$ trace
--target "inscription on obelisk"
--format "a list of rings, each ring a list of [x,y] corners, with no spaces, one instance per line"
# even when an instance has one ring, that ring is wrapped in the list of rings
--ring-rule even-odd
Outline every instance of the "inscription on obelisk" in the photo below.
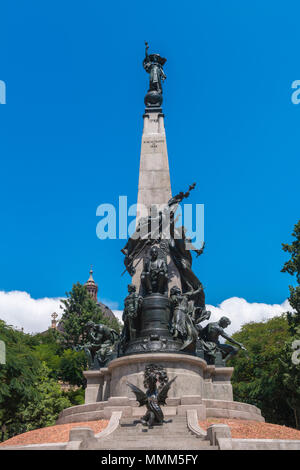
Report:
[[[172,196],[167,149],[166,138],[164,124],[164,117],[162,113],[146,113],[144,116],[144,126],[142,138],[140,161],[138,196],[138,210],[142,211],[143,206],[149,210],[152,205],[160,207],[166,205]],[[138,215],[137,222],[139,217]]]

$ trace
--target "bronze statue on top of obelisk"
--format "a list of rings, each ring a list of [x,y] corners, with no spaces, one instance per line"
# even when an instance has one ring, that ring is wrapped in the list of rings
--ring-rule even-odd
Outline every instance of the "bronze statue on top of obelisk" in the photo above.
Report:
[[[163,68],[163,66],[167,60],[158,54],[148,54],[149,44],[145,42],[146,49],[145,50],[145,58],[143,62],[143,66],[146,72],[150,74],[149,83],[149,89],[144,99],[145,104],[146,108],[160,108],[163,100],[162,95],[163,92],[162,87],[162,83],[166,78]]]

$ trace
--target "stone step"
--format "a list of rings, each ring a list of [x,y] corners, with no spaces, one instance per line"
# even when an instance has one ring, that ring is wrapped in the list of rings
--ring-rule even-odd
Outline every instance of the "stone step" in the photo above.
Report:
[[[162,435],[158,436],[154,435],[137,435],[139,436],[131,435],[126,435],[128,436],[120,435],[116,435],[114,439],[119,440],[119,439],[124,440],[133,440],[150,439],[163,440],[167,439],[168,435]],[[182,438],[189,439],[200,439],[190,434],[184,434],[180,433],[176,434],[175,433],[169,436],[170,439],[178,439]]]
[[[120,420],[120,425],[113,434],[99,441],[99,449],[108,450],[216,450],[217,448],[210,445],[210,442],[194,435],[190,432],[187,426],[187,420],[185,416],[177,416],[167,421],[162,425],[155,425],[150,429],[137,420],[130,418],[124,418]]]
[[[167,429],[171,429],[174,427],[178,427],[182,428],[187,426],[187,420],[185,419],[184,421],[168,423],[167,424],[165,423],[161,425],[154,424],[152,429],[163,429],[161,428]],[[148,425],[143,425],[140,421],[139,423],[131,424],[124,424],[120,425],[120,429],[128,430],[132,429],[136,429],[141,427],[144,428],[148,428]]]
[[[193,441],[195,440],[206,443],[205,445],[209,445],[209,441],[202,438],[194,435],[187,430],[184,432],[175,432],[171,434],[162,435],[143,433],[130,434],[118,433],[116,432],[112,435],[105,438],[105,442],[112,441],[128,441],[126,442],[133,441],[140,441],[149,439],[150,440],[162,441],[164,442],[171,441],[173,442],[182,440],[180,439],[185,439]]]
[[[120,426],[134,426],[140,424],[142,424],[141,423],[140,419],[136,418],[121,418],[120,422]],[[174,416],[169,419],[165,419],[165,420],[163,424],[165,426],[170,425],[176,423],[185,423],[186,421],[186,416]]]
[[[141,427],[130,429],[117,429],[114,434],[117,435],[124,435],[128,436],[133,435],[146,435],[161,436],[165,436],[177,434],[185,434],[189,431],[186,424],[183,427],[175,426],[172,428],[167,429],[165,428],[160,428],[158,429],[154,427],[155,428],[150,429],[146,427]]]
[[[115,441],[104,443],[96,449],[109,450],[218,450],[218,446],[212,446],[204,441],[200,441],[196,439],[192,440],[187,440],[183,437],[175,441],[174,440],[166,441],[149,439],[134,441],[121,441],[115,442]]]
[[[149,428],[145,426],[140,426],[133,428],[119,428],[119,432],[122,433],[126,433],[126,435],[131,434],[141,433],[146,434],[153,434],[158,435],[171,433],[175,430],[182,433],[187,432],[188,428],[186,422],[184,425],[180,426],[174,426],[169,428],[161,427],[157,427]]]
[[[200,442],[204,446],[210,446],[210,441],[198,438],[191,434],[182,435],[181,433],[176,436],[172,436],[168,437],[166,435],[162,441],[161,436],[143,436],[145,435],[133,436],[120,436],[116,439],[117,436],[113,437],[113,436],[106,438],[102,442],[115,442],[117,443],[122,441],[125,442],[135,442],[139,443],[148,441],[154,441],[168,443],[166,442],[173,443],[180,443],[180,441],[184,440],[193,442],[197,440],[198,446]]]
[[[158,445],[164,445],[173,446],[175,450],[179,444],[180,446],[183,441],[189,445],[192,445],[194,442],[196,446],[200,444],[196,444],[202,441],[201,440],[194,438],[196,439],[190,439],[189,437],[183,436],[172,437],[170,440],[168,440],[161,438],[156,438],[148,436],[149,437],[141,439],[127,438],[125,440],[124,436],[123,439],[119,438],[114,441],[110,441],[110,444],[115,445],[113,444],[121,442],[123,443],[125,447],[124,448],[125,450],[127,445],[137,445],[139,446],[146,442],[152,442]]]
[[[165,439],[169,437],[170,438],[175,438],[184,436],[185,437],[191,436],[191,438],[196,438],[193,434],[189,433],[188,430],[183,431],[185,432],[175,431],[171,433],[163,433],[159,434],[153,433],[144,433],[142,432],[134,434],[135,433],[126,433],[126,439],[137,439],[148,438]],[[117,439],[121,438],[125,438],[125,434],[117,433],[119,434],[115,434],[115,438]]]

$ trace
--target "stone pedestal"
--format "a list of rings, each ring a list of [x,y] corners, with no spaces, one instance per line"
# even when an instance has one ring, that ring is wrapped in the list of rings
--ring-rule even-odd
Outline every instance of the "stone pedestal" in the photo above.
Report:
[[[135,399],[135,395],[126,384],[127,380],[143,390],[143,376],[146,365],[153,363],[158,364],[165,368],[169,379],[177,376],[169,392],[169,398],[176,398],[180,399],[184,396],[198,397],[201,399],[213,399],[232,400],[232,387],[230,381],[233,369],[228,367],[222,368],[216,368],[212,365],[208,366],[204,360],[195,356],[167,353],[149,353],[120,357],[110,362],[107,368],[103,368],[98,371],[85,371],[84,375],[87,380],[86,397],[86,404],[102,401],[106,401],[110,397],[126,397]]]
[[[60,414],[57,424],[110,418],[113,411],[122,411],[122,417],[140,418],[145,412],[144,406],[140,408],[133,393],[125,382],[130,382],[144,390],[143,381],[145,366],[151,363],[155,363],[164,367],[169,379],[177,377],[170,389],[167,400],[167,405],[162,408],[166,417],[171,416],[184,416],[188,410],[197,410],[198,419],[203,420],[209,417],[215,417],[247,419],[259,421],[264,421],[259,409],[252,405],[233,401],[232,388],[230,381],[234,368],[226,367],[217,367],[208,364],[202,359],[195,356],[167,353],[148,353],[121,357],[110,362],[107,368],[103,368],[97,371],[85,371],[84,375],[87,380],[87,385],[84,405],[77,406],[66,409]]]
[[[180,398],[184,395],[203,396],[204,370],[206,365],[205,361],[192,356],[175,354],[161,353],[149,354],[143,354],[120,358],[111,362],[110,365],[111,396],[127,396],[132,399],[136,397],[126,384],[129,381],[143,390],[143,381],[145,366],[152,363],[161,365],[166,370],[169,380],[176,376],[177,377],[168,394],[169,398],[176,397]]]

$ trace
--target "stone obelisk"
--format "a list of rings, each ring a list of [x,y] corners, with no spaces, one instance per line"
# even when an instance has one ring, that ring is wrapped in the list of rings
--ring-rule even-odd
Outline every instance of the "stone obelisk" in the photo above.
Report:
[[[150,74],[150,86],[144,100],[146,108],[143,117],[144,123],[141,147],[138,191],[137,210],[137,225],[141,217],[149,217],[151,208],[155,207],[157,211],[161,210],[165,207],[172,196],[166,138],[164,122],[164,115],[161,108],[162,102],[162,82],[166,77],[163,70],[163,65],[167,61],[158,54],[152,54],[148,55],[148,46],[146,42],[146,56],[143,63],[144,69]],[[166,254],[168,264],[169,284],[169,290],[175,285],[180,287],[180,277],[178,271],[167,252]],[[140,278],[143,267],[143,260],[147,253],[147,248],[135,259],[135,273],[132,278],[132,282],[140,291]]]
[[[167,204],[169,200],[172,196],[167,149],[166,137],[164,125],[164,115],[158,111],[154,112],[146,108],[145,113],[143,117],[144,121],[144,125],[142,139],[140,161],[138,196],[138,210],[142,210],[141,205],[149,211],[150,207],[154,205],[161,207]]]

